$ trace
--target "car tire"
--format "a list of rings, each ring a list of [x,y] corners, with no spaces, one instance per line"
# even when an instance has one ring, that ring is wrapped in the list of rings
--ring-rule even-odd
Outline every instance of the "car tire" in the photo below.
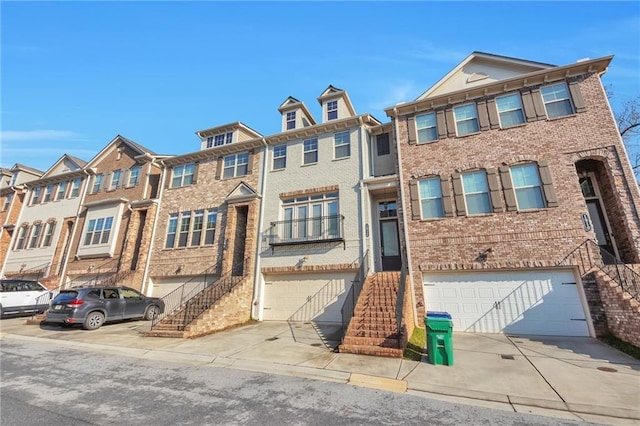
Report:
[[[147,308],[145,312],[144,319],[148,321],[155,319],[158,316],[159,312],[159,307],[155,305],[152,305]]]
[[[86,330],[93,330],[97,329],[104,323],[105,317],[101,312],[95,311],[88,314],[85,320],[83,325]]]

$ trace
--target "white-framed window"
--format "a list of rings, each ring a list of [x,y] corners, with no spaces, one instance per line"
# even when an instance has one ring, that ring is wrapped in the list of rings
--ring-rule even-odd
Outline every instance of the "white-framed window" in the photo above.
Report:
[[[415,122],[417,133],[417,139],[418,143],[424,143],[434,141],[438,139],[436,116],[434,112],[426,114],[420,115],[415,117]]]
[[[135,166],[130,169],[130,171],[127,186],[130,187],[136,186],[140,183],[140,178],[141,166]]]
[[[339,195],[336,191],[332,193],[306,195],[292,198],[282,199],[282,228],[278,231],[282,240],[301,240],[312,239],[316,240],[336,238],[340,236],[339,219]]]
[[[15,249],[18,250],[25,248],[26,237],[28,232],[29,227],[26,225],[22,225],[24,226],[21,226],[18,232],[18,237],[16,241],[16,244]]]
[[[49,184],[44,187],[43,202],[50,202],[52,199],[53,198],[54,186],[53,184]]]
[[[9,210],[13,196],[13,193],[7,193],[3,206],[3,209],[1,210],[5,211]]]
[[[55,200],[59,200],[64,199],[68,185],[68,181],[64,181],[59,183],[58,188],[56,195]]]
[[[434,178],[421,179],[418,183],[420,202],[420,214],[422,219],[428,219],[444,217],[444,213],[442,196],[441,181],[439,177],[432,177]]]
[[[37,223],[32,226],[31,230],[31,234],[29,240],[28,248],[36,248],[38,244],[39,240],[42,230],[42,223]]]
[[[274,147],[273,152],[273,170],[286,169],[287,145],[285,144]]]
[[[91,193],[95,193],[99,192],[102,185],[103,178],[103,174],[97,174],[99,175],[95,175],[94,178],[92,189]]]
[[[79,194],[80,187],[82,182],[82,178],[77,178],[73,181],[69,197],[74,198],[78,196]]]
[[[327,102],[327,120],[333,120],[338,118],[338,103],[336,99],[335,101],[331,101]]]
[[[209,137],[207,137],[207,142],[206,147],[209,148],[213,147],[213,139],[215,139],[211,136]]]
[[[177,213],[170,214],[167,229],[167,235],[165,243],[165,248],[173,248],[175,243],[177,229],[178,217]]]
[[[212,209],[207,212],[207,218],[205,232],[205,239],[204,244],[209,245],[213,244],[215,239],[215,233],[217,221],[217,217],[218,211],[217,209]]]
[[[221,146],[225,144],[225,134],[219,134],[214,136],[214,146]]]
[[[53,235],[53,231],[54,233],[56,223],[54,222],[49,222],[46,224],[44,236],[42,244],[42,247],[47,247],[51,246]]]
[[[85,235],[84,242],[84,246],[107,244],[109,240],[113,223],[113,217],[105,217],[101,218],[90,219]]]
[[[511,166],[510,171],[514,190],[516,195],[516,199],[518,210],[523,210],[545,208],[545,202],[543,197],[541,180],[539,174],[538,165],[531,163],[526,164]]]
[[[226,135],[226,144],[231,144],[233,141],[233,132],[228,132]]]
[[[292,112],[287,112],[286,115],[286,129],[288,130],[295,129],[296,125],[296,112],[294,111]]]
[[[573,114],[574,112],[567,86],[563,83],[562,83],[541,87],[540,91],[542,96],[546,112],[548,118],[554,118]]]
[[[336,159],[350,157],[351,152],[350,151],[350,132],[342,132],[334,135],[334,155]]]
[[[111,181],[109,187],[110,190],[114,190],[118,188],[120,186],[121,174],[122,174],[121,170],[116,170],[112,172],[111,177]]]
[[[193,163],[173,167],[173,174],[171,186],[172,188],[191,185],[192,184],[195,171],[195,164]]]
[[[180,226],[178,238],[178,247],[187,247],[188,237],[190,230],[191,216],[191,212],[182,212],[180,220]]]
[[[318,142],[317,137],[313,139],[305,140],[303,143],[304,148],[303,149],[303,164],[313,164],[318,162]]]
[[[229,155],[224,157],[224,161],[223,178],[230,178],[234,177],[243,176],[248,173],[248,167],[249,153],[238,153],[240,154]]]
[[[478,122],[476,104],[467,104],[456,107],[453,109],[456,125],[457,135],[461,136],[473,133],[479,132],[479,126]]]
[[[199,246],[201,243],[202,233],[204,222],[204,210],[198,210],[194,212],[190,246]]]
[[[505,128],[514,126],[525,123],[525,119],[520,95],[516,93],[495,98],[495,102],[499,118],[501,128]]]
[[[487,179],[485,171],[474,171],[461,174],[461,176],[467,215],[491,213],[492,209],[489,196],[489,191]]]
[[[42,187],[36,187],[35,189],[34,187],[31,204],[33,205],[41,203]]]

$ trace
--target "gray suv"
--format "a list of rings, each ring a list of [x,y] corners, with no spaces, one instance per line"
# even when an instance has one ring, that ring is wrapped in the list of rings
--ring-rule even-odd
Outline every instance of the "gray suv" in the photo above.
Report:
[[[115,287],[82,287],[63,290],[53,299],[47,312],[45,322],[50,323],[58,323],[70,325],[77,324],[82,324],[85,329],[92,330],[99,328],[103,323],[113,321],[128,319],[142,319],[151,320],[164,311],[164,303],[161,298],[148,297],[129,287],[119,286]]]

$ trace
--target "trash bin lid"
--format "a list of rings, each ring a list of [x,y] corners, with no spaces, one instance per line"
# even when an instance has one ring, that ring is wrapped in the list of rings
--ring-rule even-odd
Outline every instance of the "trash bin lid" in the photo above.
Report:
[[[450,320],[452,319],[451,315],[447,312],[432,311],[428,311],[426,316],[432,318],[445,318]]]

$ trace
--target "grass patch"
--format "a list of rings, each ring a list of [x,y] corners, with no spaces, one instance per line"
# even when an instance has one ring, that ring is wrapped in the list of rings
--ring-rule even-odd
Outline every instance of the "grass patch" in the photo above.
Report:
[[[403,358],[415,361],[422,361],[422,356],[426,349],[426,328],[415,327],[413,332],[404,351]]]
[[[633,345],[618,338],[611,334],[607,334],[609,335],[599,336],[598,339],[618,350],[627,354],[636,359],[640,360],[640,348]]]

